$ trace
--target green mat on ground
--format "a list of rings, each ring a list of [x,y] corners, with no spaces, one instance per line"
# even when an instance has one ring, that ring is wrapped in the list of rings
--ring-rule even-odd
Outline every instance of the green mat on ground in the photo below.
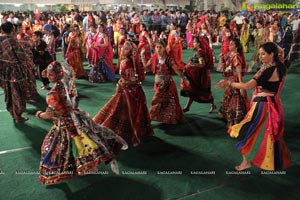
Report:
[[[227,135],[225,124],[217,115],[217,111],[209,115],[210,104],[193,103],[189,112],[184,115],[185,119],[184,123],[176,125],[163,125],[153,121],[154,136],[146,138],[141,145],[136,148],[131,147],[126,151],[120,153],[118,159],[121,174],[118,176],[111,173],[109,166],[99,165],[99,174],[75,178],[62,184],[47,186],[40,184],[37,173],[40,159],[40,148],[44,137],[51,126],[51,122],[36,119],[33,114],[38,110],[44,110],[46,106],[45,99],[47,91],[39,89],[40,98],[36,104],[28,104],[27,111],[23,114],[31,119],[25,123],[15,124],[5,109],[3,89],[0,92],[0,199],[16,200],[31,199],[29,200],[97,199],[106,200],[117,199],[136,200],[184,199],[188,200],[195,199],[229,199],[233,200],[246,199],[261,199],[265,200],[282,199],[297,199],[300,193],[297,186],[300,182],[300,137],[299,133],[300,121],[298,104],[300,96],[300,91],[298,85],[300,71],[298,62],[291,64],[282,95],[282,100],[285,112],[285,141],[292,154],[292,165],[282,174],[264,174],[258,169],[253,167],[245,174],[234,174],[233,167],[241,162],[241,156],[235,147],[236,141]],[[116,83],[111,82],[98,84],[89,82],[85,80],[76,80],[77,87],[80,97],[80,107],[92,116],[114,95]],[[149,109],[154,92],[153,87],[154,76],[148,76],[143,84]],[[223,90],[217,90],[213,87],[221,78],[221,74],[212,72],[212,89],[217,106],[219,107]],[[194,53],[190,50],[184,50],[184,61]],[[180,96],[180,102],[183,107],[188,99]],[[253,73],[249,73],[244,77],[245,81],[250,80]],[[175,76],[175,80],[179,90],[179,78]],[[246,56],[248,63],[251,56],[250,52]],[[38,88],[41,86],[41,82],[37,80]],[[215,48],[217,56],[220,48]],[[251,90],[248,94],[251,96]]]

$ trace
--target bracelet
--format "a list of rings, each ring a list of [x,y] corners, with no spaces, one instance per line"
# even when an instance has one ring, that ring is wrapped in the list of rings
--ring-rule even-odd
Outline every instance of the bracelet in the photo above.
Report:
[[[232,87],[233,80],[232,82],[230,79],[229,84],[229,86]]]

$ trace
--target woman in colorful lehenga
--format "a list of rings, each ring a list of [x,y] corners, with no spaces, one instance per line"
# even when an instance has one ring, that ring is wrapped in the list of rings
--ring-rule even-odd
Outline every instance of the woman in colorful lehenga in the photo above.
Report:
[[[74,25],[72,33],[69,37],[69,41],[68,48],[66,52],[66,55],[68,63],[70,64],[74,72],[76,78],[81,79],[85,79],[87,78],[87,74],[83,67],[82,50],[82,46],[83,42],[80,31],[79,27]]]
[[[248,90],[254,88],[252,103],[251,107],[246,116],[241,122],[233,126],[229,130],[230,136],[238,139],[236,146],[242,154],[243,160],[240,165],[239,165],[234,168],[238,171],[247,169],[251,167],[251,163],[256,166],[264,170],[283,170],[290,166],[290,154],[283,140],[284,128],[283,110],[280,95],[282,90],[287,69],[279,58],[277,45],[271,42],[268,42],[260,46],[259,52],[259,56],[262,63],[263,63],[261,68],[254,76],[251,80],[245,83],[241,82],[234,82],[230,80],[221,80],[216,86],[217,88],[228,87],[240,90]]]
[[[35,116],[39,119],[46,119],[53,120],[54,125],[50,129],[43,142],[41,149],[41,157],[39,178],[42,183],[47,185],[59,183],[67,180],[73,177],[86,175],[97,171],[98,164],[103,163],[111,163],[111,168],[114,173],[118,174],[118,167],[115,158],[120,149],[126,149],[128,144],[111,130],[107,128],[94,123],[85,111],[79,109],[78,105],[76,88],[74,82],[73,72],[69,65],[65,64],[64,66],[58,62],[54,61],[49,65],[44,73],[48,77],[49,81],[55,83],[47,97],[48,106],[45,112],[37,111]]]
[[[153,97],[150,112],[150,116],[152,121],[157,121],[161,122],[165,124],[177,124],[183,120],[183,113],[180,105],[179,98],[177,90],[176,85],[172,77],[173,72],[175,72],[188,84],[189,84],[187,80],[183,75],[177,68],[176,64],[173,58],[167,54],[165,44],[160,41],[155,44],[155,49],[156,53],[152,56],[150,60],[146,60],[142,50],[142,61],[145,67],[152,66],[152,71],[155,75],[155,80],[154,87],[155,93]]]
[[[248,104],[248,100],[246,91],[241,89],[233,88],[228,86],[224,88],[224,94],[219,112],[219,115],[224,118],[227,122],[227,126],[230,127],[235,124],[239,123],[244,117],[247,112]],[[222,64],[222,69],[223,77],[234,82],[242,82],[243,80],[242,78],[245,73],[246,69],[245,59],[239,39],[231,39],[229,45],[230,52],[223,56]]]
[[[23,90],[27,87],[27,72],[28,66],[25,66],[28,64],[27,59],[27,55],[21,45],[17,42],[16,38],[12,36],[12,33],[14,28],[12,23],[6,22],[1,25],[0,44],[0,86],[3,88],[5,97],[6,108],[12,117],[16,122],[23,122],[29,119],[26,117],[22,117],[22,114],[26,108],[27,90]]]
[[[142,50],[144,52],[143,56],[145,56],[147,61],[148,60],[151,58],[151,48],[153,45],[150,37],[146,29],[146,25],[145,24],[141,24],[140,27],[141,32],[139,34],[138,53],[139,51],[140,56],[142,56],[141,54]],[[146,68],[144,65],[144,71],[147,72],[151,72],[151,68]]]
[[[145,79],[145,75],[139,60],[139,56],[137,53],[137,49],[133,42],[126,41],[122,49],[122,60],[120,66],[120,79],[117,85],[117,91],[113,96],[93,118],[94,121],[113,130],[117,134],[124,138],[129,143],[131,143],[135,146],[139,145],[142,139],[147,136],[152,135],[153,131],[151,127],[150,118],[145,95],[140,82]]]
[[[243,19],[243,24],[241,30],[240,39],[241,43],[244,53],[248,53],[249,51],[249,39],[250,29],[249,20],[246,18]]]
[[[212,113],[216,109],[216,105],[214,103],[214,99],[211,90],[211,80],[210,71],[214,66],[212,49],[210,48],[208,40],[209,39],[204,36],[199,37],[194,37],[194,50],[196,51],[193,57],[190,58],[188,63],[185,67],[184,74],[188,79],[190,84],[186,84],[182,80],[181,85],[181,95],[188,98],[187,104],[186,104],[182,112],[188,112],[191,105],[194,101],[201,103],[210,103],[211,107],[208,113]]]
[[[99,24],[97,33],[95,37],[95,41],[91,44],[92,52],[92,67],[89,73],[89,81],[92,82],[97,82],[116,81],[115,76],[113,64],[113,50],[104,24]]]

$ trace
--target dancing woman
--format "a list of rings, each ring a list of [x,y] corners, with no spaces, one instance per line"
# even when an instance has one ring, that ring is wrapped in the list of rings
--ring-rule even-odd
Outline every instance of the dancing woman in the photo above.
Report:
[[[49,81],[55,83],[48,94],[47,99],[48,106],[45,112],[37,111],[35,116],[39,119],[46,119],[53,120],[53,125],[47,134],[43,142],[41,149],[40,173],[39,178],[42,183],[47,185],[54,184],[67,180],[75,176],[88,174],[97,171],[97,165],[101,163],[111,163],[112,171],[118,174],[118,168],[115,158],[120,149],[126,149],[128,144],[111,130],[105,127],[99,125],[93,122],[86,112],[78,108],[77,94],[73,78],[72,69],[67,65],[62,66],[59,62],[53,61],[43,73],[48,77]]]
[[[122,59],[120,63],[120,79],[117,85],[116,92],[113,96],[94,117],[93,120],[97,123],[107,127],[113,130],[117,134],[123,138],[129,143],[131,143],[135,146],[139,145],[144,137],[154,134],[151,126],[149,112],[147,106],[146,97],[141,85],[141,82],[146,78],[138,56],[137,49],[132,41],[126,41],[122,48]]]
[[[87,74],[83,66],[82,49],[83,41],[79,27],[74,25],[73,29],[72,34],[69,35],[69,42],[68,47],[66,53],[66,57],[68,62],[71,66],[75,74],[75,77],[79,79],[85,79],[87,78]]]
[[[104,24],[99,24],[98,26],[98,30],[96,36],[94,36],[95,40],[91,43],[92,53],[92,67],[89,73],[89,81],[92,82],[99,82],[114,81],[116,80],[114,72],[113,61],[113,51],[107,31]]]
[[[144,52],[143,56],[145,56],[147,60],[149,60],[151,56],[151,48],[153,45],[150,37],[145,24],[141,24],[140,27],[141,32],[139,34],[139,40],[138,49],[140,56],[142,56],[141,54],[142,50]],[[145,68],[145,65],[144,68],[145,72],[149,72],[152,70],[149,68]]]
[[[151,120],[161,122],[167,124],[177,124],[183,120],[183,113],[180,105],[179,98],[177,90],[176,85],[172,77],[173,72],[175,72],[188,84],[187,78],[183,76],[183,73],[178,70],[175,61],[171,56],[167,54],[165,44],[160,41],[155,44],[155,49],[156,53],[152,56],[150,60],[146,61],[143,51],[142,54],[142,59],[143,65],[147,67],[152,65],[152,71],[155,75],[155,80],[154,87],[155,93],[153,97],[151,106],[150,113]]]
[[[247,112],[248,106],[248,99],[246,91],[243,89],[233,88],[228,86],[224,88],[224,93],[221,105],[219,112],[219,115],[224,118],[227,122],[227,126],[229,127],[240,122],[244,117]],[[238,83],[243,81],[243,75],[245,74],[246,68],[245,58],[243,52],[239,39],[231,39],[229,45],[229,52],[223,56],[222,65],[221,70],[224,78]]]
[[[213,55],[212,50],[209,45],[208,38],[203,36],[199,37],[195,37],[193,43],[195,52],[194,56],[190,58],[188,63],[184,69],[184,74],[189,81],[188,86],[183,80],[181,83],[181,93],[180,91],[181,96],[188,97],[188,101],[183,110],[183,112],[188,112],[193,101],[196,101],[200,103],[210,103],[211,107],[208,113],[212,113],[216,109],[216,105],[214,103],[214,99],[211,90],[211,82],[210,69],[213,69],[214,64],[213,59]]]
[[[290,166],[290,156],[289,151],[286,146],[283,139],[284,129],[284,121],[282,104],[280,98],[281,91],[283,86],[287,69],[279,58],[277,45],[272,42],[268,42],[260,46],[259,54],[260,59],[263,64],[259,71],[255,74],[251,80],[245,83],[241,82],[235,82],[229,79],[220,81],[216,86],[217,88],[228,87],[235,89],[239,89],[247,90],[255,88],[252,99],[252,104],[250,109],[244,119],[239,123],[233,126],[229,130],[230,136],[238,139],[238,143],[236,145],[237,149],[241,152],[243,159],[240,165],[236,166],[235,169],[239,171],[244,170],[251,167],[251,163],[256,166],[264,170],[283,170]]]

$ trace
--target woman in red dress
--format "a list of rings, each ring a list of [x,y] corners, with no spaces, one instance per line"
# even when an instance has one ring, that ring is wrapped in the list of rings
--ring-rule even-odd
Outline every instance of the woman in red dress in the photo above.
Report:
[[[156,42],[155,49],[156,53],[152,56],[150,60],[146,60],[145,56],[142,56],[142,59],[144,66],[152,66],[152,71],[155,75],[155,82],[154,87],[155,93],[153,97],[151,106],[150,113],[151,120],[161,122],[167,124],[176,124],[182,121],[183,115],[178,96],[176,85],[172,77],[173,72],[175,72],[184,80],[186,84],[190,84],[187,80],[183,75],[177,68],[176,64],[173,58],[167,54],[164,42]]]
[[[168,38],[167,50],[168,54],[174,58],[176,64],[178,69],[182,70],[184,68],[185,64],[182,60],[182,43],[180,35],[181,34],[177,32],[174,23],[171,23],[170,28],[170,32]]]
[[[227,126],[230,127],[235,124],[239,123],[244,117],[247,112],[249,104],[247,94],[245,90],[241,89],[233,88],[229,86],[224,88],[224,94],[219,112],[219,115],[224,118],[227,122]],[[243,81],[243,78],[242,78],[246,71],[246,66],[245,59],[240,41],[237,39],[231,39],[229,45],[230,51],[224,55],[222,62],[222,68],[221,68],[224,78],[238,83]]]
[[[107,127],[111,129],[123,138],[129,143],[131,143],[135,146],[139,145],[142,139],[147,136],[153,134],[150,122],[150,117],[146,102],[146,97],[142,88],[141,83],[145,78],[144,72],[139,60],[139,57],[137,53],[137,49],[133,42],[126,41],[123,46],[122,51],[122,59],[120,65],[120,79],[117,85],[117,91],[113,96],[94,117],[93,120],[97,123]]]
[[[188,63],[184,69],[184,73],[191,84],[187,85],[182,80],[181,85],[181,95],[189,98],[188,99],[187,103],[182,112],[188,112],[191,105],[194,101],[201,103],[210,103],[211,107],[208,113],[212,113],[216,109],[216,105],[214,103],[214,99],[211,90],[211,81],[210,70],[214,68],[213,55],[212,50],[209,45],[208,38],[204,36],[200,37],[194,37],[194,50],[196,51],[193,57],[190,58]]]
[[[140,32],[139,36],[138,51],[140,55],[141,56],[142,56],[141,54],[142,50],[144,52],[143,56],[145,56],[148,61],[151,57],[151,52],[152,42],[150,37],[146,29],[146,25],[145,24],[141,24],[140,27],[141,32]],[[144,69],[146,73],[147,72],[151,71],[151,68],[146,68],[144,65]]]

